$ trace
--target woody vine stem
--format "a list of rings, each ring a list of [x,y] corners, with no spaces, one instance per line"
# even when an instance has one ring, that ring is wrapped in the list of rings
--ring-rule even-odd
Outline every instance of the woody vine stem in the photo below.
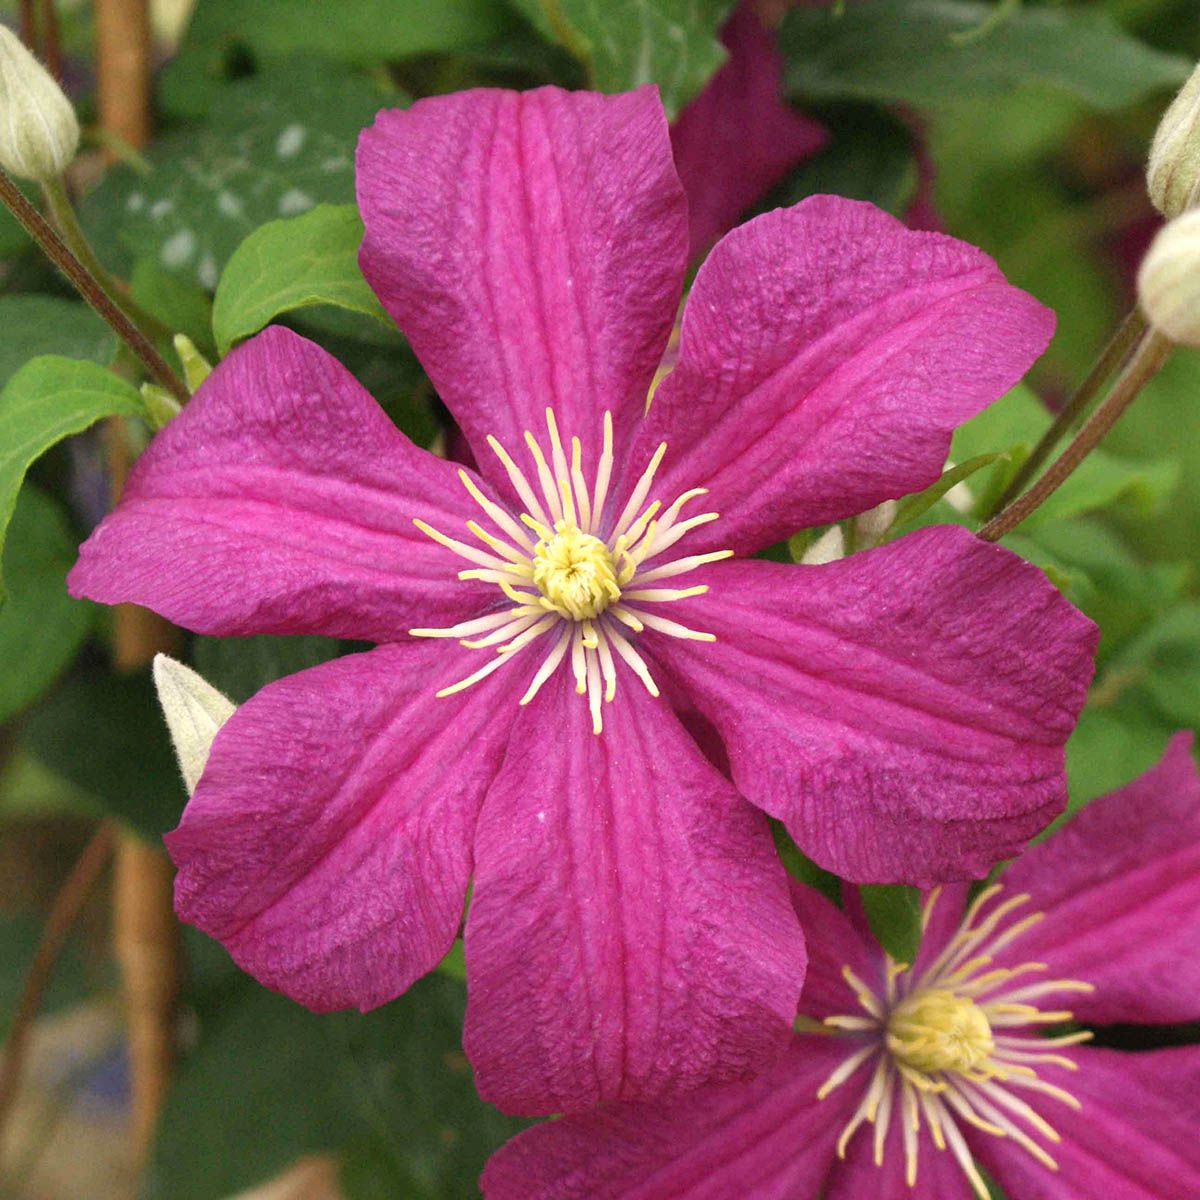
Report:
[[[123,307],[50,224],[25,197],[5,172],[0,168],[0,199],[31,237],[86,301],[129,348],[150,375],[169,391],[182,404],[189,398],[186,387],[158,352],[150,340],[134,323]]]

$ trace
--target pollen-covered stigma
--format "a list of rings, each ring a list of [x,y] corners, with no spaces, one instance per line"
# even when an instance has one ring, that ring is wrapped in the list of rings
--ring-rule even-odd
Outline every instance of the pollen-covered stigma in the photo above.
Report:
[[[719,513],[707,512],[681,519],[684,506],[707,492],[703,487],[684,491],[663,512],[661,501],[646,502],[667,447],[660,443],[619,513],[612,518],[607,511],[614,462],[612,414],[604,413],[602,445],[590,488],[585,477],[581,439],[572,436],[569,462],[552,409],[546,408],[549,456],[531,433],[524,433],[537,487],[494,436],[487,441],[504,468],[523,509],[518,516],[486,497],[465,470],[458,473],[465,487],[498,532],[492,533],[473,520],[465,524],[478,546],[452,538],[419,520],[414,523],[428,536],[475,566],[458,572],[459,579],[494,583],[503,595],[505,608],[444,629],[409,629],[411,636],[454,638],[470,649],[494,649],[494,654],[482,668],[436,693],[440,697],[461,691],[489,675],[547,634],[553,639],[519,704],[528,704],[568,655],[577,693],[587,696],[594,734],[603,731],[602,704],[614,700],[619,658],[635,673],[652,696],[660,694],[645,660],[635,647],[636,636],[648,628],[668,636],[713,642],[714,635],[689,628],[646,608],[707,592],[706,585],[679,588],[651,586],[732,555],[731,549],[665,560],[661,558],[694,528],[718,519]]]
[[[1017,895],[991,906],[1003,889],[995,884],[982,891],[968,910],[959,929],[932,963],[913,979],[907,966],[888,958],[882,987],[874,991],[847,966],[842,973],[864,1012],[827,1017],[804,1027],[838,1033],[861,1042],[820,1087],[817,1098],[824,1099],[872,1057],[875,1065],[864,1096],[840,1135],[837,1150],[842,1159],[853,1135],[864,1122],[873,1125],[875,1165],[882,1166],[887,1135],[893,1120],[901,1122],[907,1186],[914,1187],[917,1179],[919,1134],[923,1120],[938,1151],[949,1150],[981,1200],[991,1197],[958,1125],[960,1121],[988,1134],[1012,1140],[1046,1169],[1057,1170],[1057,1163],[1041,1142],[1058,1143],[1061,1135],[1018,1094],[1022,1090],[1043,1094],[1077,1110],[1081,1105],[1070,1093],[1037,1077],[1037,1066],[1051,1063],[1074,1071],[1075,1062],[1054,1050],[1089,1040],[1088,1030],[1044,1038],[1032,1031],[1038,1026],[1070,1023],[1071,1011],[1043,1011],[1032,1002],[1047,996],[1094,991],[1092,984],[1075,980],[1024,982],[1024,977],[1046,971],[1045,963],[1027,962],[1012,968],[990,968],[997,953],[1042,919],[1043,913],[1028,914],[1006,925],[1005,920],[1029,901],[1029,895]],[[922,908],[922,931],[926,930],[941,889],[931,891]]]

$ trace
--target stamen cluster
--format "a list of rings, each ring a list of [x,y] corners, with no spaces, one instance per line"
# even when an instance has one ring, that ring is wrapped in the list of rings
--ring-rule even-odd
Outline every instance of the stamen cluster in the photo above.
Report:
[[[602,443],[591,488],[585,480],[581,440],[572,436],[569,464],[553,411],[546,408],[549,455],[529,431],[524,434],[537,488],[495,437],[488,439],[523,507],[517,516],[484,495],[465,470],[458,473],[465,487],[495,528],[492,532],[473,520],[465,525],[479,546],[454,539],[419,520],[414,523],[428,536],[474,565],[457,576],[497,584],[505,607],[446,629],[410,629],[411,636],[457,638],[469,649],[495,648],[495,657],[466,678],[437,692],[439,698],[470,687],[504,665],[513,655],[547,634],[557,635],[519,703],[528,704],[568,654],[578,693],[588,697],[594,733],[602,732],[602,703],[614,700],[617,680],[616,659],[623,661],[655,697],[659,690],[632,640],[646,628],[674,637],[711,641],[714,635],[691,629],[643,608],[700,594],[708,587],[663,588],[650,586],[732,555],[727,550],[661,561],[661,557],[692,529],[719,518],[715,511],[681,519],[683,507],[707,491],[703,488],[688,489],[661,512],[661,501],[646,502],[667,446],[660,443],[616,518],[607,511],[614,460],[612,414],[604,413]]]
[[[825,1017],[824,1026],[864,1041],[827,1079],[817,1094],[822,1100],[872,1058],[875,1066],[865,1094],[841,1134],[837,1150],[842,1158],[854,1133],[864,1122],[874,1125],[874,1158],[882,1166],[885,1142],[894,1114],[901,1122],[908,1186],[915,1186],[920,1126],[923,1119],[938,1150],[949,1149],[981,1200],[990,1198],[959,1127],[960,1121],[998,1137],[1009,1137],[1046,1168],[1056,1170],[1056,1162],[1033,1135],[1055,1144],[1061,1137],[1017,1092],[1037,1091],[1078,1110],[1079,1102],[1067,1092],[1037,1077],[1037,1066],[1052,1063],[1074,1071],[1074,1061],[1052,1050],[1089,1040],[1091,1033],[1084,1031],[1047,1038],[1019,1030],[1071,1021],[1070,1011],[1041,1011],[1033,1001],[1056,993],[1093,991],[1091,984],[1073,980],[1057,980],[1013,986],[1014,980],[1046,970],[1044,963],[1028,962],[1015,967],[989,969],[997,953],[1044,917],[1037,912],[1005,925],[1007,918],[1031,899],[1023,893],[990,907],[1003,888],[996,884],[985,889],[969,908],[958,931],[928,968],[912,979],[908,966],[887,958],[882,992],[873,990],[847,966],[842,971],[865,1013]],[[925,930],[941,890],[932,891],[923,906],[922,925]]]

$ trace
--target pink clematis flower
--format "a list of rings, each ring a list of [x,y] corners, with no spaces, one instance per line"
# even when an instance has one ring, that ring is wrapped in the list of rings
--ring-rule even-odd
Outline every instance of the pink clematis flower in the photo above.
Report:
[[[675,163],[689,202],[689,256],[698,259],[749,208],[802,161],[821,150],[828,138],[823,126],[793,109],[782,97],[780,82],[782,61],[772,32],[765,26],[752,0],[742,0],[721,32],[730,57],[694,99],[679,114],[670,130]]]
[[[989,1200],[980,1163],[1014,1200],[1162,1200],[1200,1196],[1200,1046],[1132,1053],[1083,1046],[1090,1032],[1051,1030],[1067,1022],[1175,1022],[1200,1018],[1200,782],[1189,754],[1191,735],[1178,735],[1159,764],[1129,785],[1091,804],[968,903],[965,885],[926,893],[922,945],[911,969],[890,959],[868,933],[860,911],[842,912],[816,891],[796,884],[793,897],[810,939],[808,976],[792,1048],[754,1082],[700,1092],[672,1106],[623,1105],[534,1127],[494,1154],[481,1180],[486,1200],[859,1200]]]
[[[610,97],[548,88],[526,94],[476,90],[381,114],[357,150],[363,272],[405,333],[472,448],[477,474],[414,447],[330,355],[289,331],[272,328],[233,351],[139,460],[119,505],[82,548],[70,588],[102,602],[135,601],[203,634],[316,633],[384,643],[266,686],[223,727],[169,849],[177,866],[176,907],[265,983],[316,1009],[380,1005],[433,967],[452,945],[473,879],[465,936],[469,996],[464,1039],[482,1096],[513,1112],[561,1111],[745,1076],[786,1045],[804,970],[800,930],[760,807],[782,818],[816,859],[856,879],[964,877],[1013,852],[1063,805],[1062,750],[1086,689],[1096,631],[1029,564],[956,528],[931,529],[821,569],[726,559],[926,485],[938,476],[953,427],[1010,387],[1047,343],[1053,318],[976,250],[945,237],[915,234],[868,205],[824,197],[759,218],[722,240],[699,273],[685,313],[678,366],[645,404],[677,307],[687,254],[687,212],[655,90]],[[733,782],[706,759],[680,718],[722,740]]]

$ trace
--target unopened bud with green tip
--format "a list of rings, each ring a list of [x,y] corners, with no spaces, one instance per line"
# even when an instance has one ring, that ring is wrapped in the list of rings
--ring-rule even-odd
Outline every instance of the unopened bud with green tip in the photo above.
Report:
[[[213,741],[221,727],[235,712],[237,706],[195,671],[167,655],[159,653],[155,656],[153,667],[154,683],[189,796],[194,791],[206,764]]]
[[[76,154],[80,138],[80,130],[73,106],[57,83],[12,30],[0,25],[0,166],[17,177],[44,184],[59,179]]]
[[[184,334],[179,333],[174,336],[173,343],[184,372],[185,383],[189,391],[194,393],[201,384],[206,380],[212,369],[211,365],[200,353],[191,339]]]
[[[1200,209],[1193,209],[1171,221],[1159,231],[1141,265],[1138,277],[1138,295],[1143,312],[1151,326],[1178,344],[1200,347]]]
[[[181,407],[172,394],[160,385],[150,382],[144,382],[139,389],[145,409],[145,419],[154,432],[162,428],[181,411]]]
[[[1157,209],[1169,218],[1177,217],[1196,201],[1196,191],[1200,176],[1200,65],[1198,65],[1162,118],[1152,144],[1147,171],[1147,186],[1152,201]]]

